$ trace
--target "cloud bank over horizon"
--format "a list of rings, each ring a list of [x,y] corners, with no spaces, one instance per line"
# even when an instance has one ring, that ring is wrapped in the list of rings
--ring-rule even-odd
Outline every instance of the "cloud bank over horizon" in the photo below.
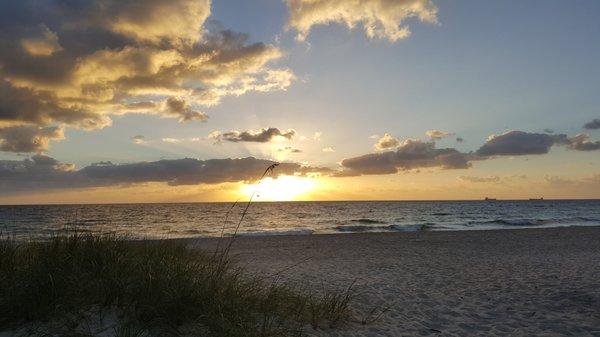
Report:
[[[275,163],[275,161],[250,157],[200,160],[191,158],[132,163],[128,164],[114,164],[110,162],[103,162],[95,163],[77,170],[73,164],[62,163],[51,157],[43,155],[35,155],[30,158],[19,160],[0,160],[0,195],[18,192],[58,189],[118,186],[156,182],[166,183],[170,186],[212,184],[216,184],[232,182],[254,182],[262,176],[266,168]],[[298,175],[327,174],[331,171],[326,168],[306,166],[298,163],[286,162],[279,164],[273,172],[274,177],[282,175]]]
[[[535,133],[520,131],[510,131],[500,135],[491,135],[482,146],[475,151],[465,153],[453,148],[437,148],[436,142],[452,134],[433,130],[426,132],[432,140],[428,142],[416,139],[408,139],[402,142],[386,133],[374,146],[379,152],[348,158],[341,161],[342,170],[333,174],[340,177],[348,176],[395,174],[402,171],[418,170],[426,168],[453,169],[467,169],[472,167],[472,162],[507,156],[519,156],[548,154],[553,146],[563,146],[569,150],[580,151],[593,151],[600,150],[600,141],[593,141],[588,134],[579,134],[570,138],[564,134],[557,134]]]
[[[0,160],[0,185],[6,193],[33,190],[115,186],[156,182],[166,183],[170,186],[225,183],[230,182],[246,182],[256,180],[274,160],[251,157],[201,160],[192,158],[175,159],[125,164],[114,164],[110,162],[94,163],[76,171],[74,164],[64,163],[45,155],[39,154],[22,160]],[[600,150],[599,141],[592,141],[588,135],[582,134],[572,137],[562,134],[544,134],[519,131],[511,131],[500,135],[492,135],[476,151],[462,152],[454,148],[438,148],[436,142],[408,139],[401,142],[387,134],[376,143],[381,147],[382,139],[393,140],[383,151],[343,159],[338,168],[312,166],[306,163],[284,162],[275,171],[276,175],[314,175],[338,178],[368,175],[387,175],[407,171],[419,172],[423,169],[462,170],[471,168],[474,162],[509,156],[547,155],[553,146],[562,146],[569,150],[586,152]],[[32,137],[27,137],[23,140],[13,135],[0,135],[10,142],[0,142],[0,149],[4,146],[27,149],[34,147],[42,149],[47,145],[47,139],[39,142],[30,142],[36,137],[62,137],[62,130],[51,128],[34,128],[31,132]],[[236,137],[230,142],[268,142],[274,137],[290,138],[296,133],[291,130],[283,132],[275,127],[252,132],[237,132],[227,137]],[[461,180],[469,182],[500,182],[498,177],[461,176]],[[277,150],[293,153],[303,152],[290,145]],[[146,142],[145,138],[140,135],[131,138],[135,142]]]

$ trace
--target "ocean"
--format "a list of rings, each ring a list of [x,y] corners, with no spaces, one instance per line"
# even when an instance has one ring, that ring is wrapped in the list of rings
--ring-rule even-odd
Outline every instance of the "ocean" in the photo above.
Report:
[[[335,233],[461,230],[477,230],[574,226],[600,226],[600,200],[533,200],[529,201],[372,201],[332,202],[252,202],[239,228],[239,235],[302,235]],[[217,203],[180,203],[176,204],[113,204],[91,205],[42,205],[0,206],[0,232],[18,239],[42,239],[70,232],[114,233],[135,238],[160,238],[213,237],[231,234],[239,222],[241,214],[247,204]]]

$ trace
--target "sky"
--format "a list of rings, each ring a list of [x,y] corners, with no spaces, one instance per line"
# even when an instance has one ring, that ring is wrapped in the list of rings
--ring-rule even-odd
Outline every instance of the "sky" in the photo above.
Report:
[[[256,200],[411,200],[454,199],[600,198],[600,22],[598,1],[524,1],[351,0],[153,0],[142,2],[131,0],[11,0],[0,3],[0,204],[231,201],[252,197]],[[280,163],[260,181],[265,169],[275,163]]]

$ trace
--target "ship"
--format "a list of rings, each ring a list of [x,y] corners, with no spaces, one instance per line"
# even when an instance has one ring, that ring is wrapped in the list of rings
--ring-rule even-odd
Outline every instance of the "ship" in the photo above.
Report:
[[[494,201],[498,199],[494,198],[484,197],[486,198],[483,200],[488,201]]]

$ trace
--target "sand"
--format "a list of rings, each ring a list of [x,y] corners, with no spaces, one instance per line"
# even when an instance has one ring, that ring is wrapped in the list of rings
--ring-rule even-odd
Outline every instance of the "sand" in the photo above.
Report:
[[[568,228],[451,232],[376,233],[267,237],[239,237],[233,245],[233,253],[238,261],[250,271],[264,275],[276,273],[288,281],[313,286],[343,289],[355,281],[356,298],[352,305],[356,321],[335,329],[313,330],[309,334],[318,336],[600,336],[600,227],[574,227]],[[360,323],[372,309],[380,310],[388,308],[376,322]],[[192,246],[210,249],[216,241],[209,239],[191,241]]]

